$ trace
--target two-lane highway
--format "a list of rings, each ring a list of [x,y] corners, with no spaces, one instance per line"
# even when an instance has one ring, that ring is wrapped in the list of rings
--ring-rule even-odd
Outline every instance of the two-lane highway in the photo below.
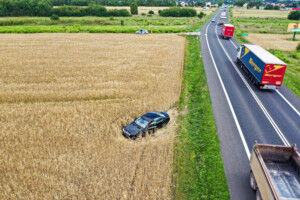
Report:
[[[222,154],[225,169],[230,191],[231,199],[255,199],[255,194],[251,189],[249,183],[249,173],[250,169],[249,160],[251,150],[255,140],[260,143],[271,144],[289,145],[295,143],[300,147],[300,101],[289,89],[282,85],[280,91],[270,90],[261,90],[252,84],[246,73],[235,63],[237,51],[236,50],[240,45],[235,39],[225,40],[221,38],[221,28],[218,24],[221,12],[220,10],[214,17],[215,22],[208,22],[203,28],[201,32],[201,43],[202,55],[209,88],[214,111],[215,119],[221,144]]]

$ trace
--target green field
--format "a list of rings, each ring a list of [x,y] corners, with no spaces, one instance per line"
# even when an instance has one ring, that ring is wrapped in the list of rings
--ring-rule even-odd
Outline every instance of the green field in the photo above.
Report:
[[[10,17],[12,18],[4,17],[0,18],[0,33],[133,33],[140,29],[146,29],[150,32],[157,33],[167,33],[190,32],[194,31],[197,23],[201,21],[198,17],[186,18],[180,18],[152,16],[136,16],[134,17],[62,17],[57,22],[44,17]],[[121,23],[123,20],[123,26]]]

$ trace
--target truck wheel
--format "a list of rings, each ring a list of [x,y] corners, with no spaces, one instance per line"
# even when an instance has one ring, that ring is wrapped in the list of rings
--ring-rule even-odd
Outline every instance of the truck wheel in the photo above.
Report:
[[[262,200],[261,194],[259,189],[257,189],[256,194],[256,200]]]
[[[254,191],[257,190],[257,184],[253,173],[251,170],[250,175],[250,185],[251,187]]]

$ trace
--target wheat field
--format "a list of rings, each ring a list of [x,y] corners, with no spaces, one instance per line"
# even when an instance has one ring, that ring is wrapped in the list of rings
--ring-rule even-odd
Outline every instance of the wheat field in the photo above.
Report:
[[[257,34],[251,33],[245,38],[251,43],[257,44],[259,45],[266,49],[277,49],[285,51],[296,51],[296,48],[299,42],[297,41],[292,41],[293,35],[291,34],[287,35],[279,34]]]
[[[79,34],[9,34],[2,34],[0,40],[0,160],[0,199],[170,199],[174,134],[176,127],[177,112],[175,106],[181,92],[181,79],[183,67],[185,38],[174,35],[161,35]],[[144,112],[162,110],[170,114],[171,120],[165,129],[157,131],[155,135],[133,141],[126,139],[122,136],[122,127]]]

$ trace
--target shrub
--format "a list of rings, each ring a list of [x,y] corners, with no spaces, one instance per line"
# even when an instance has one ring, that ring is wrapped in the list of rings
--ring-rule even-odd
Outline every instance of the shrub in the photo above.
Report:
[[[189,8],[182,8],[172,7],[174,8],[170,8],[162,10],[159,15],[165,17],[195,17],[197,14],[196,10]]]
[[[274,9],[275,10],[280,10],[280,7],[279,6],[275,6]]]
[[[162,11],[163,10],[158,10],[159,15]]]
[[[152,15],[147,15],[147,17],[152,17]]]
[[[112,15],[111,17],[110,15],[109,20],[114,21],[114,17]]]
[[[291,11],[288,16],[288,19],[291,20],[299,20],[300,18],[300,10],[296,10],[298,11]]]
[[[150,10],[149,13],[150,14],[154,14],[154,11]]]
[[[50,20],[56,21],[59,20],[59,16],[55,14],[54,14],[50,16]]]
[[[197,16],[201,19],[205,16],[207,15],[205,13],[201,11]]]
[[[141,13],[142,17],[143,16],[147,15],[145,13]]]
[[[270,4],[268,5],[263,9],[268,10],[273,10],[274,8],[274,6]]]
[[[132,15],[137,15],[138,13],[138,6],[136,2],[132,2],[130,6],[130,11]]]
[[[108,10],[107,12],[107,16],[120,16],[124,17],[131,16],[131,15],[128,10],[124,9],[111,9],[113,10]]]
[[[120,24],[121,22],[121,26],[124,26],[124,20],[121,20]]]
[[[296,49],[299,53],[300,51],[300,43],[299,43]]]

